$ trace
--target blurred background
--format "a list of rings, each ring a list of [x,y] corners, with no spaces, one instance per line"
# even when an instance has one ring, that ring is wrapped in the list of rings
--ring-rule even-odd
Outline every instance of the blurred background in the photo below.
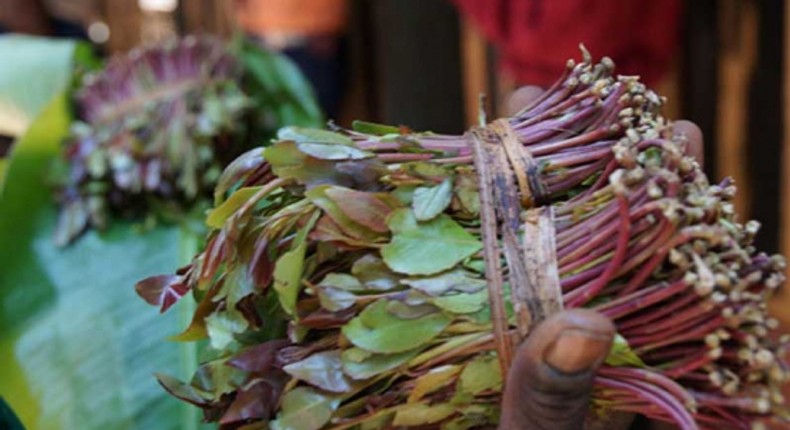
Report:
[[[736,207],[742,219],[755,218],[764,225],[756,246],[765,251],[790,253],[790,134],[783,125],[790,122],[789,96],[790,78],[785,62],[790,53],[790,32],[783,26],[790,13],[782,0],[660,0],[648,2],[621,0],[195,0],[0,0],[0,33],[22,33],[89,40],[101,56],[125,51],[136,45],[186,33],[214,33],[228,38],[240,32],[293,59],[310,79],[327,116],[343,126],[356,118],[442,132],[460,132],[477,121],[480,94],[485,92],[488,115],[500,114],[505,96],[520,84],[550,85],[568,59],[579,56],[578,43],[583,42],[594,56],[611,55],[622,74],[637,74],[669,100],[666,116],[696,121],[705,135],[705,168],[713,179],[733,176],[739,186]],[[783,294],[775,302],[775,314],[790,325],[790,294]],[[0,156],[10,148],[11,137],[0,137]]]
[[[757,219],[763,226],[756,248],[790,255],[790,126],[790,29],[790,6],[779,0],[483,0],[0,0],[0,34],[18,33],[88,41],[98,55],[107,56],[180,34],[209,33],[229,39],[240,34],[291,58],[310,80],[326,117],[345,127],[355,118],[439,132],[460,133],[478,121],[481,94],[486,94],[485,107],[490,119],[501,114],[508,94],[521,85],[549,86],[565,66],[567,58],[580,58],[579,42],[584,44],[595,58],[606,55],[614,59],[619,73],[638,75],[657,92],[668,97],[665,116],[695,121],[705,136],[705,169],[712,181],[734,176],[739,189],[735,204],[741,220]],[[784,323],[783,332],[790,332],[790,292],[787,287],[772,302],[774,315]],[[0,130],[0,163],[11,148],[15,133]],[[0,67],[14,67],[1,57]]]

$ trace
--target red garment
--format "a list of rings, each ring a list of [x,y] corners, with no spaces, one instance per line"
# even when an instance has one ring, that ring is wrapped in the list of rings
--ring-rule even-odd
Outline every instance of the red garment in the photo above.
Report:
[[[615,60],[618,74],[639,74],[647,84],[654,83],[662,78],[670,66],[675,55],[679,36],[680,0],[654,0],[650,1],[628,0],[452,0],[469,19],[479,26],[488,39],[498,48],[503,68],[522,84],[550,85],[562,70],[568,58],[580,59],[579,43],[583,43],[596,59],[605,55]]]

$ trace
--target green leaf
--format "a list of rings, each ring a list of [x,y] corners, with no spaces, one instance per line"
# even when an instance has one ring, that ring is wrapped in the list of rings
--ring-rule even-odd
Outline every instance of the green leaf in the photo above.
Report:
[[[307,191],[305,195],[311,202],[322,209],[340,228],[342,232],[352,237],[360,240],[364,242],[375,242],[380,240],[385,237],[382,232],[378,232],[358,222],[349,215],[342,202],[339,202],[329,196],[330,190],[337,188],[330,185],[319,185]],[[365,220],[371,220],[371,210],[360,209],[360,211],[355,214],[355,218]],[[390,213],[389,207],[386,207],[387,213]],[[378,209],[372,209],[374,212]]]
[[[286,312],[290,315],[294,315],[298,296],[301,289],[301,283],[307,244],[303,242],[284,254],[277,260],[274,272],[274,287],[278,294],[281,305]]]
[[[497,391],[501,390],[502,384],[502,379],[501,370],[497,358],[492,355],[478,357],[466,365],[461,373],[458,383],[458,392],[473,395],[486,391],[493,390]]]
[[[354,276],[344,273],[328,273],[317,286],[330,287],[347,291],[364,291],[365,289],[361,282]]]
[[[482,247],[481,242],[465,230],[449,216],[443,214],[432,220],[424,223],[418,223],[412,212],[407,209],[395,210],[390,218],[389,225],[393,233],[392,241],[381,249],[381,253],[386,264],[396,272],[414,275],[427,275],[440,272],[450,268],[479,251]]]
[[[383,193],[363,192],[343,187],[333,186],[326,188],[324,192],[327,197],[332,200],[343,213],[353,221],[378,233],[384,233],[389,231],[386,221],[394,209],[402,207],[399,201],[387,193]]]
[[[352,123],[352,129],[358,132],[373,135],[381,136],[393,134],[400,134],[400,129],[399,127],[376,123],[372,122],[368,122],[359,120],[354,120]]]
[[[227,310],[214,313],[205,318],[206,328],[213,348],[217,350],[224,350],[234,339],[234,335],[244,332],[247,328],[249,324],[242,314],[233,308]]]
[[[393,423],[394,427],[403,426],[407,427],[412,426],[420,426],[437,423],[453,415],[456,411],[455,407],[451,404],[447,403],[433,405],[429,405],[425,403],[412,403],[399,408],[395,416]]]
[[[613,366],[623,366],[644,368],[646,365],[633,351],[625,338],[618,333],[615,336],[611,350],[605,361],[606,364]]]
[[[25,430],[22,424],[16,416],[13,411],[8,405],[2,397],[0,397],[0,428],[7,430]]]
[[[71,82],[76,50],[80,44],[71,40],[15,35],[1,35],[0,40],[0,57],[7,66],[0,68],[0,134],[18,136],[22,134],[37,116],[53,99],[57,94],[65,90]]]
[[[383,373],[394,369],[408,362],[418,354],[419,350],[414,350],[392,354],[373,354],[367,351],[357,348],[351,348],[344,351],[342,357],[342,364],[344,373],[353,379],[360,380],[368,379]]]
[[[289,141],[280,141],[264,149],[264,156],[271,164],[273,172],[279,177],[285,179],[296,179],[308,185],[327,183],[340,183],[345,181],[345,176],[341,173],[336,171],[334,162],[313,157],[300,150],[296,143]]]
[[[212,228],[218,229],[223,227],[225,221],[229,218],[254,195],[264,187],[262,186],[257,186],[255,187],[248,187],[242,188],[233,193],[230,197],[221,204],[210,211],[206,219],[206,225]]]
[[[411,303],[414,297],[411,290],[407,301],[411,301],[409,305],[406,302],[393,300],[387,303],[387,311],[399,318],[404,319],[413,319],[423,317],[423,316],[437,312],[438,308],[430,304],[424,303]]]
[[[497,422],[501,414],[498,406],[489,404],[475,404],[463,408],[460,412],[462,415],[449,422],[443,424],[442,430],[466,430],[484,427],[493,422]]]
[[[350,292],[345,290],[329,287],[318,288],[318,294],[321,306],[323,308],[331,312],[335,312],[349,308],[355,304],[357,296]]]
[[[215,400],[218,400],[224,395],[232,392],[242,385],[247,378],[246,373],[229,365],[227,359],[223,358],[202,363],[193,376],[190,384],[202,392],[211,394]]]
[[[2,192],[4,184],[5,176],[7,165],[8,164],[6,159],[4,158],[0,158],[0,194],[2,194]]]
[[[283,367],[284,371],[295,378],[301,380],[318,388],[335,393],[342,393],[350,391],[352,388],[350,383],[343,371],[341,359],[341,352],[338,350],[332,350],[313,354],[305,359],[288,365]]]
[[[194,405],[204,405],[212,398],[211,394],[203,391],[193,386],[170,376],[162,374],[156,374],[155,376],[164,389],[172,395],[178,398]]]
[[[433,298],[431,302],[435,305],[447,311],[458,314],[464,314],[473,313],[482,310],[488,302],[488,290],[482,290],[478,292],[469,294],[465,293],[444,296]]]
[[[282,308],[290,315],[295,315],[296,303],[302,287],[302,276],[304,271],[305,261],[305,253],[307,248],[306,237],[315,224],[319,214],[317,211],[311,218],[310,221],[299,230],[291,245],[291,249],[285,253],[277,260],[273,274],[274,282],[274,287],[279,297]]]
[[[411,403],[421,400],[424,396],[433,392],[445,386],[454,381],[456,377],[462,370],[462,366],[458,365],[445,365],[433,369],[416,379],[414,387],[411,391],[408,398],[408,402]]]
[[[382,260],[373,254],[367,254],[354,262],[351,272],[362,283],[368,288],[373,290],[384,291],[390,290],[398,286],[399,280],[399,276],[390,270]]]
[[[412,208],[415,216],[418,221],[428,221],[434,218],[445,210],[449,205],[452,199],[452,180],[448,178],[443,181],[439,185],[431,187],[418,187],[414,192],[412,200]]]
[[[321,394],[310,388],[304,387],[297,387],[284,395],[280,412],[276,420],[271,422],[270,426],[272,430],[317,430],[323,427],[330,419],[340,402],[340,398]]]
[[[343,334],[357,347],[373,352],[386,354],[402,352],[417,348],[424,345],[439,335],[452,320],[441,312],[414,319],[402,319],[398,318],[387,311],[387,300],[382,299],[375,302],[364,309],[361,314],[347,323],[342,329]],[[408,336],[403,335],[408,332]]]
[[[289,126],[280,129],[277,134],[278,140],[291,140],[300,143],[310,143],[333,144],[344,146],[356,146],[350,137],[334,132],[328,130],[313,128],[308,128],[293,126]]]
[[[196,429],[200,421],[197,410],[168,395],[152,375],[158,371],[189,379],[196,368],[195,345],[178,344],[165,341],[166,336],[185,326],[192,314],[191,297],[185,297],[167,314],[161,315],[137,296],[132,286],[141,279],[159,273],[171,272],[194,254],[197,246],[196,233],[174,226],[160,226],[141,234],[137,225],[119,221],[103,233],[89,232],[66,250],[56,248],[52,240],[58,213],[52,195],[44,180],[67,132],[70,121],[68,99],[61,94],[46,107],[16,144],[9,160],[7,181],[0,197],[0,379],[0,392],[29,430],[168,429]]]
[[[361,150],[355,147],[335,144],[331,143],[323,143],[317,142],[315,143],[297,143],[298,149],[303,153],[320,160],[331,160],[335,161],[348,160],[359,160],[368,158],[372,158],[375,154]]]
[[[233,188],[239,182],[260,167],[266,162],[263,155],[264,148],[254,148],[241,155],[227,165],[219,177],[214,192],[214,204],[219,205],[224,201],[226,192]]]
[[[459,292],[474,293],[484,289],[487,285],[485,280],[481,279],[462,269],[457,269],[429,277],[404,279],[400,282],[422,292],[432,296],[440,296],[452,291]]]

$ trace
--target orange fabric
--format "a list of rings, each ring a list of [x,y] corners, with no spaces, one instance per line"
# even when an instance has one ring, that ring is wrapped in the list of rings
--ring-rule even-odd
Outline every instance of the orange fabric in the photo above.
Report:
[[[306,36],[333,34],[342,32],[346,25],[348,17],[346,0],[236,0],[236,14],[239,24],[248,32],[264,35],[269,33],[292,34]]]

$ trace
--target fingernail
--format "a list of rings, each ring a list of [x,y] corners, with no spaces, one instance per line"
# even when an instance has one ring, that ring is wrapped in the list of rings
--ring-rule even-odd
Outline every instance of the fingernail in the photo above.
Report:
[[[575,373],[591,369],[598,366],[607,356],[611,347],[612,337],[605,334],[587,331],[582,329],[574,328],[564,330],[556,340],[546,350],[544,354],[544,361],[552,367],[561,372],[568,373]]]

